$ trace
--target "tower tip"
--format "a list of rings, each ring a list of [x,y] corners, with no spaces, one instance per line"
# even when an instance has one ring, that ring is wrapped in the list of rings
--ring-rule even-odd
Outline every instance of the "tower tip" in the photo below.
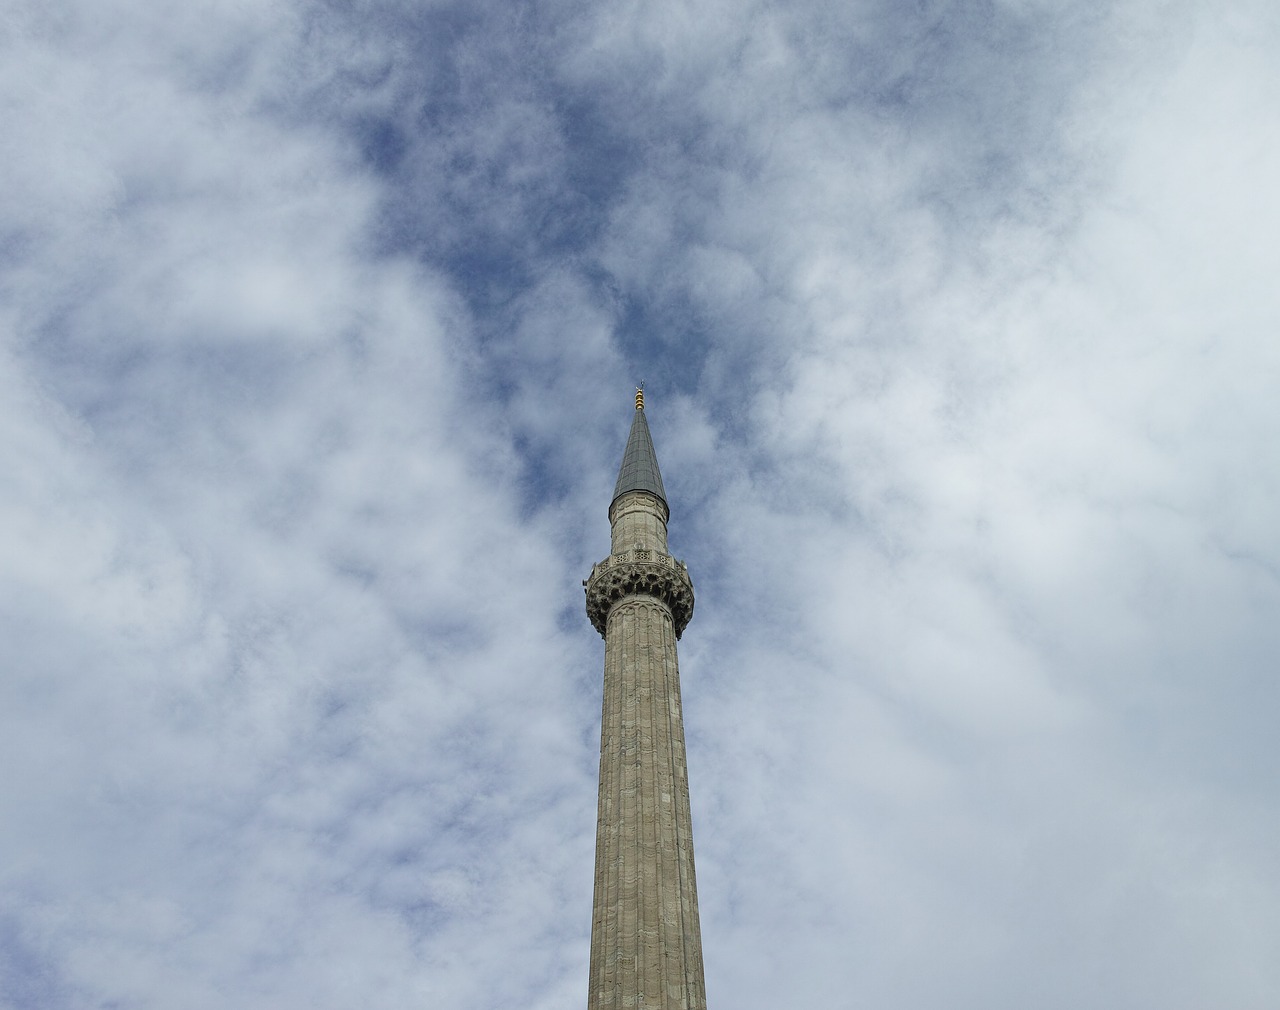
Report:
[[[636,391],[635,398],[635,405],[637,410],[644,410],[644,399],[643,386],[639,386]]]

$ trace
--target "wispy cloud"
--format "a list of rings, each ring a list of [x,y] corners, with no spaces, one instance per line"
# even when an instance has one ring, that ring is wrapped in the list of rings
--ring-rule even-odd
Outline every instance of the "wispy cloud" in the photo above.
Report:
[[[553,1007],[582,999],[586,981],[601,646],[582,614],[579,581],[608,544],[604,511],[625,432],[630,383],[643,380],[672,505],[672,548],[688,559],[700,596],[681,652],[709,993],[714,1005],[1269,1007],[1276,1001],[1277,795],[1273,779],[1277,586],[1274,289],[1277,19],[1265,5],[976,3],[540,5],[150,3],[15,6],[6,19],[0,93],[0,404],[0,1003],[23,1006],[345,1007],[357,1003]]]

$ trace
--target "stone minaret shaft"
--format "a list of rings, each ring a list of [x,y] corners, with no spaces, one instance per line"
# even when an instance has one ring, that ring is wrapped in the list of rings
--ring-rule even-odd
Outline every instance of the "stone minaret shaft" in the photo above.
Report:
[[[676,643],[693,612],[693,591],[685,565],[667,554],[668,507],[643,408],[643,395],[638,392],[635,415],[609,514],[612,530],[611,556],[594,566],[586,585],[588,617],[606,640],[594,902],[588,1010],[705,1010],[706,1002],[697,901]]]

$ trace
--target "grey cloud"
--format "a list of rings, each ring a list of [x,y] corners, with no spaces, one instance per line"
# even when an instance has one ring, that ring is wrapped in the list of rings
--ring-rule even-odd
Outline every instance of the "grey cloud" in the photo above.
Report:
[[[1230,3],[1212,20],[1179,5],[887,4],[545,6],[373,5],[19,10],[0,117],[14,153],[0,168],[4,342],[0,439],[2,741],[0,991],[14,1005],[350,1006],[353,1002],[562,1006],[584,990],[600,646],[580,613],[579,579],[608,542],[604,511],[625,432],[630,382],[648,379],[654,435],[673,503],[672,545],[694,572],[698,614],[681,644],[709,988],[714,1005],[1241,1006],[1273,1004],[1276,889],[1273,712],[1276,582],[1272,284],[1274,24],[1258,5]]]

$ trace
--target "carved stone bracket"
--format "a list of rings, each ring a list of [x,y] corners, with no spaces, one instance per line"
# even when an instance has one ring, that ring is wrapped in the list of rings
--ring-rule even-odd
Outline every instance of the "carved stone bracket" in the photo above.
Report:
[[[664,554],[653,551],[634,550],[611,556],[594,566],[590,578],[585,582],[587,614],[596,630],[604,637],[609,612],[615,603],[628,595],[649,595],[665,603],[671,612],[675,634],[678,640],[691,618],[694,605],[693,587],[684,563]]]

